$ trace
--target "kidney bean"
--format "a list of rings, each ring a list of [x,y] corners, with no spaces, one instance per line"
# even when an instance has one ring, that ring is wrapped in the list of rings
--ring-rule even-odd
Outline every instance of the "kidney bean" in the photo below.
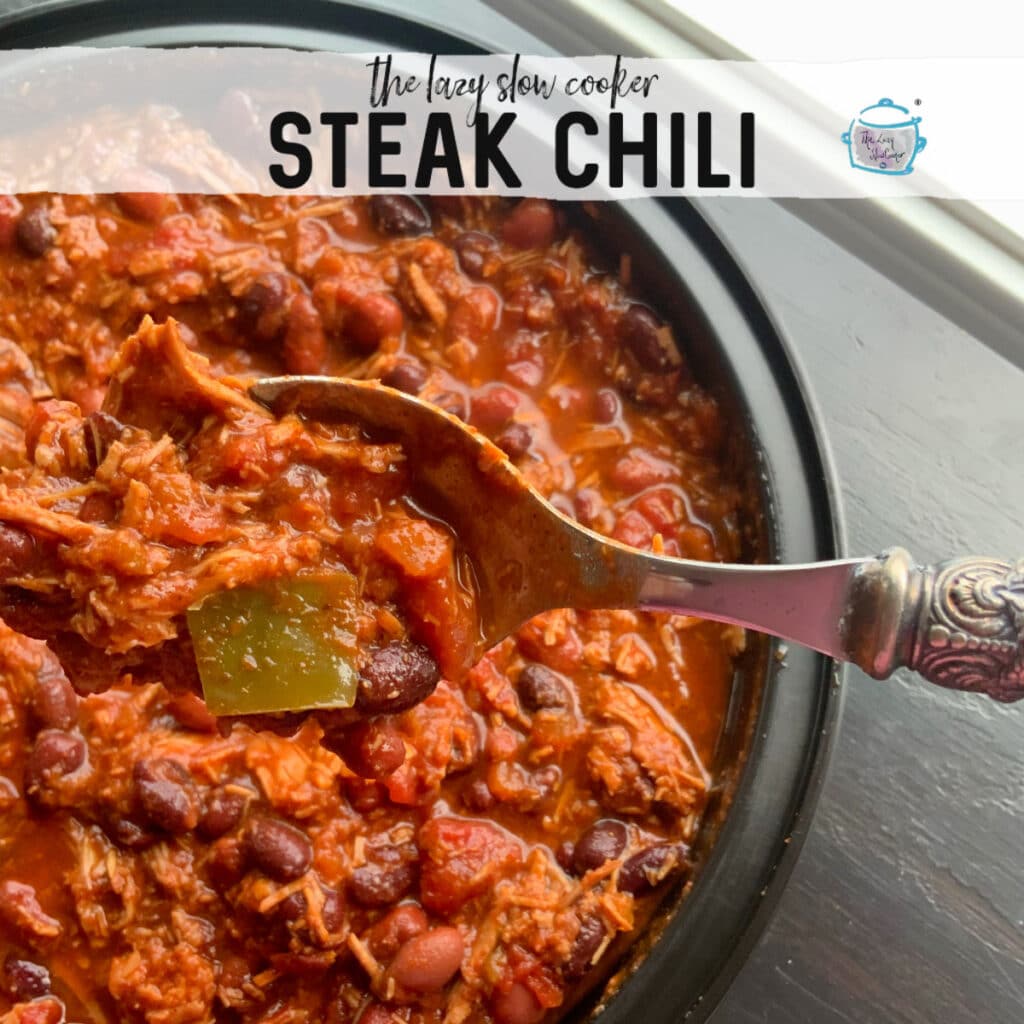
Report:
[[[430,215],[417,199],[411,196],[399,195],[373,195],[369,201],[369,213],[378,231],[386,235],[417,235],[428,231],[432,225]]]
[[[22,209],[22,205],[16,197],[4,195],[0,197],[0,249],[7,249],[13,244],[16,234],[17,225]]]
[[[241,821],[245,811],[247,800],[243,793],[220,786],[211,790],[206,796],[202,814],[197,825],[198,832],[207,839],[215,839],[235,829]]]
[[[294,296],[290,304],[282,350],[282,357],[287,372],[293,374],[315,374],[321,370],[327,353],[327,344],[320,315],[309,296],[303,293]]]
[[[627,494],[636,494],[659,483],[665,483],[673,479],[676,474],[674,466],[666,460],[660,459],[641,449],[634,449],[616,460],[608,472],[608,481],[615,487]]]
[[[250,860],[267,875],[279,882],[293,881],[307,872],[311,866],[313,854],[312,844],[305,833],[281,820],[260,815],[250,822],[245,839],[246,852]]]
[[[74,774],[85,764],[87,755],[86,744],[81,737],[72,733],[56,729],[46,729],[39,733],[26,761],[25,784],[27,792],[31,795],[38,795],[43,790],[59,782],[61,778]]]
[[[269,342],[275,339],[284,328],[288,310],[288,304],[293,288],[293,281],[287,274],[279,272],[269,272],[261,275],[252,282],[236,301],[241,326],[259,342]]]
[[[405,641],[394,641],[374,651],[361,672],[355,707],[366,713],[396,713],[418,704],[433,692],[440,678],[440,670],[435,660],[424,647]]]
[[[492,237],[484,233],[476,231],[467,231],[459,235],[453,240],[452,245],[457,255],[459,263],[464,273],[471,278],[478,279],[483,278],[488,255],[496,248],[496,242]]]
[[[428,374],[426,369],[420,362],[411,360],[404,360],[397,363],[382,376],[382,383],[408,394],[417,395],[422,389],[426,382]]]
[[[582,488],[575,496],[573,501],[575,518],[584,525],[590,526],[596,521],[603,508],[603,500],[599,491],[592,488]]]
[[[476,779],[462,791],[462,801],[468,809],[477,812],[485,812],[494,806],[496,799],[486,781],[482,779]]]
[[[398,985],[415,992],[423,993],[439,991],[448,983],[460,968],[464,952],[464,943],[460,932],[456,928],[448,926],[438,926],[407,940],[398,951],[388,973]]]
[[[129,217],[147,223],[158,223],[170,212],[173,205],[173,196],[162,192],[146,191],[142,192],[124,192],[115,194],[115,200],[119,208]]]
[[[84,428],[87,454],[90,468],[94,471],[104,460],[112,444],[120,439],[125,428],[123,424],[114,417],[102,411],[98,411],[89,414],[85,419]]]
[[[522,459],[529,451],[533,442],[533,433],[529,426],[523,423],[511,423],[496,436],[495,443],[513,462]]]
[[[612,424],[618,417],[621,410],[621,402],[615,391],[609,388],[602,388],[594,396],[594,421],[601,424]]]
[[[571,950],[563,965],[563,973],[569,980],[576,980],[584,976],[593,965],[593,960],[605,939],[607,934],[606,928],[599,916],[585,916],[581,919],[579,929]]]
[[[44,204],[24,212],[18,222],[15,234],[17,244],[24,254],[33,258],[43,257],[56,241],[57,233]]]
[[[24,1002],[47,995],[51,989],[51,977],[46,967],[26,960],[20,959],[9,953],[3,963],[2,972],[3,990],[14,1002]]]
[[[470,416],[471,424],[484,432],[493,433],[507,424],[515,413],[521,401],[520,394],[505,385],[494,385],[473,396],[471,403]]]
[[[578,876],[603,865],[606,861],[618,858],[626,847],[628,840],[628,830],[622,822],[615,819],[602,819],[593,823],[580,837],[575,844],[573,858],[573,869]]]
[[[551,203],[544,199],[529,198],[519,202],[508,215],[502,227],[502,236],[505,242],[519,249],[543,248],[550,245],[554,239],[557,228],[557,219],[555,211]]]
[[[619,319],[616,330],[618,342],[633,353],[641,367],[652,372],[666,373],[679,368],[682,364],[682,359],[671,338],[671,333],[646,306],[634,303],[629,306]]]
[[[54,664],[44,662],[31,697],[29,708],[32,720],[38,729],[49,729],[69,730],[76,724],[78,713],[78,697],[71,684],[54,659]]]
[[[429,925],[427,915],[416,903],[403,903],[393,909],[368,929],[365,940],[376,958],[380,960],[390,960],[402,945],[412,938],[425,932]]]
[[[395,1024],[396,1018],[390,1009],[378,1003],[371,1003],[366,1006],[358,1019],[358,1024]]]
[[[522,670],[517,680],[516,686],[523,706],[532,712],[547,708],[563,708],[569,704],[569,695],[566,685],[557,673],[543,665],[536,663],[529,663]]]
[[[341,732],[324,736],[323,745],[337,754],[354,773],[365,779],[382,779],[394,773],[405,762],[405,743],[393,725],[385,721],[376,720],[359,722]]]
[[[648,520],[639,512],[629,508],[619,518],[612,531],[612,537],[620,542],[645,551],[650,548],[655,532],[654,528]]]
[[[383,292],[375,292],[362,296],[353,306],[345,323],[345,336],[364,352],[373,352],[387,338],[400,336],[404,326],[404,314],[401,306],[393,296]]]
[[[495,993],[492,998],[492,1013],[496,1024],[536,1024],[543,1016],[545,1011],[528,987],[516,981],[507,991]]]
[[[0,583],[4,578],[21,576],[30,569],[33,563],[36,549],[33,537],[27,532],[19,527],[0,523]]]
[[[620,890],[635,896],[643,895],[651,891],[672,874],[685,867],[685,857],[679,845],[664,843],[654,845],[631,856],[622,866],[619,872],[618,885]]]
[[[178,834],[188,832],[197,825],[199,818],[199,804],[195,786],[187,770],[179,762],[166,758],[150,758],[137,761],[132,772],[137,801],[144,816],[152,824],[166,831]]]
[[[400,862],[392,865],[378,864],[366,864],[355,869],[349,880],[348,891],[352,900],[360,906],[370,909],[391,906],[404,896],[416,880],[416,868],[407,862]]]

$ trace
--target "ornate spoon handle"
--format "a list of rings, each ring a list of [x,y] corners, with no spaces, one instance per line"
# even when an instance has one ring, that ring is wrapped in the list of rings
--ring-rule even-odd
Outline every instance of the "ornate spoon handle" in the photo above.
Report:
[[[931,682],[947,688],[984,693],[996,700],[1010,702],[1024,698],[1024,558],[1014,563],[983,557],[955,559],[924,568],[916,566],[905,549],[893,548],[875,560],[864,562],[852,576],[848,606],[841,630],[846,658],[879,680],[904,666],[919,673]]]

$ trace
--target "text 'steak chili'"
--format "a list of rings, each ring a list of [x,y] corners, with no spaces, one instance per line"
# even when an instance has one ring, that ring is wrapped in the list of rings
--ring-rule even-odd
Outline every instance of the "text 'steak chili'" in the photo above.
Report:
[[[462,661],[474,627],[472,576],[453,533],[410,492],[401,447],[346,426],[274,418],[245,395],[254,377],[285,372],[376,378],[452,411],[491,437],[548,499],[581,522],[630,544],[699,559],[737,558],[741,491],[723,455],[729,426],[693,378],[668,326],[630,294],[629,262],[602,272],[562,211],[545,200],[354,198],[323,200],[148,195],[0,197],[0,1013],[7,1022],[328,1022],[332,1024],[529,1024],[557,1017],[647,919],[667,885],[686,879],[742,632],[680,616],[563,610],[539,616],[466,671]],[[350,692],[351,709],[217,719],[204,702],[190,630],[220,615],[228,682],[250,664],[230,618],[241,606],[261,656],[297,677],[304,662],[334,665]],[[285,651],[289,601],[306,602],[312,647]]]

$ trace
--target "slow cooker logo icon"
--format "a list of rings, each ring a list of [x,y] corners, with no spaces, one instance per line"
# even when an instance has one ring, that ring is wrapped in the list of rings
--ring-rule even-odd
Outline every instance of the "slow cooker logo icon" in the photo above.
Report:
[[[912,115],[907,107],[896,104],[892,99],[882,98],[876,104],[863,108],[851,122],[849,130],[842,134],[841,140],[847,146],[851,166],[869,172],[890,175],[905,175],[912,172],[915,156],[925,148],[927,141],[919,132],[921,117]]]

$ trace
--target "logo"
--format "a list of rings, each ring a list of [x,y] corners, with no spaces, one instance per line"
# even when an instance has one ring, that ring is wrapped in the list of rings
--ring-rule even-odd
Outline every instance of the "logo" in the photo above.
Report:
[[[921,117],[911,115],[910,110],[895,103],[892,99],[882,98],[876,104],[863,108],[851,122],[849,130],[842,134],[841,141],[847,146],[851,166],[869,172],[890,175],[904,175],[912,173],[915,156],[925,148],[927,141],[919,132]]]

